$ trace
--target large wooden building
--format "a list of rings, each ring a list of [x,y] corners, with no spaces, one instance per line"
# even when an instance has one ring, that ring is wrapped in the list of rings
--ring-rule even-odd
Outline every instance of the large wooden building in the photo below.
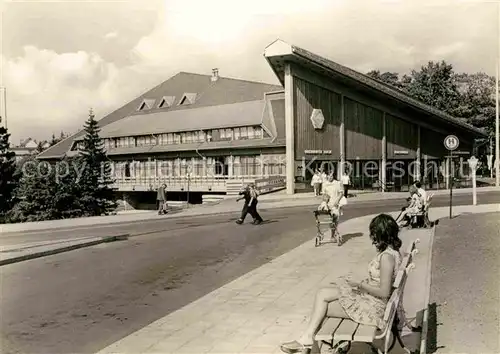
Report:
[[[442,180],[445,157],[448,153],[443,143],[446,136],[452,134],[460,138],[460,154],[465,155],[472,153],[475,138],[486,136],[481,131],[461,121],[410,97],[397,89],[296,46],[277,40],[266,48],[264,56],[285,89],[286,153],[286,191],[291,194],[295,192],[295,184],[302,179],[308,180],[313,167],[321,166],[339,175],[347,167],[356,188],[367,188],[377,185],[383,190],[394,186],[399,189],[412,183],[417,179],[425,181],[428,188],[439,188]]]
[[[212,75],[205,75],[181,72],[99,120],[100,132],[113,171],[114,187],[133,205],[150,204],[156,200],[155,192],[159,185],[165,183],[169,192],[167,197],[199,203],[205,197],[237,193],[241,188],[242,183],[254,182],[263,190],[283,189],[285,172],[284,101],[282,86],[221,77],[215,68]],[[54,161],[77,154],[83,142],[83,131],[42,152],[37,158]]]
[[[446,153],[442,141],[447,134],[456,134],[460,139],[460,150],[466,153],[472,150],[475,138],[484,135],[479,130],[409,97],[399,90],[305,50],[277,40],[265,49],[265,58],[283,86],[220,77],[215,69],[211,76],[181,72],[99,120],[103,140],[112,166],[115,188],[131,200],[155,200],[154,192],[160,184],[166,183],[171,196],[177,192],[184,201],[186,192],[201,200],[201,195],[230,194],[238,191],[243,183],[255,182],[265,191],[286,187],[288,193],[294,193],[302,186],[308,186],[314,168],[323,168],[327,172],[341,174],[340,165],[349,163],[352,183],[356,189],[404,189],[417,178],[426,182],[428,188],[442,187],[441,169]],[[83,131],[40,153],[39,159],[55,160],[77,154],[83,138]],[[418,173],[409,174],[408,170],[416,165]]]

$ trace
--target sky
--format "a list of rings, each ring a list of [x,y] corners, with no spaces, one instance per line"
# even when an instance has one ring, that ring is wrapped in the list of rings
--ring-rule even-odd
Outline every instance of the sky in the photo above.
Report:
[[[468,0],[154,0],[0,0],[1,21],[0,72],[0,86],[6,88],[8,125],[13,145],[28,136],[38,140],[49,139],[53,133],[79,131],[88,117],[88,110],[92,107],[98,119],[119,108],[139,95],[181,71],[211,74],[211,69],[217,67],[221,76],[279,84],[263,56],[265,47],[278,38],[362,72],[374,69],[404,73],[419,68],[430,60],[445,60],[453,65],[457,72],[485,72],[494,76],[499,42],[499,15],[494,1]]]

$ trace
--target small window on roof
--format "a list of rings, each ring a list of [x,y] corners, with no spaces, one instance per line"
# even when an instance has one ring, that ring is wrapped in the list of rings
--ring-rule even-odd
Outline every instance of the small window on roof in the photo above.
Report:
[[[175,96],[163,96],[159,103],[158,108],[167,108],[172,106],[175,100]]]
[[[184,93],[180,101],[179,100],[179,105],[185,105],[194,104],[196,99],[197,95],[196,93]]]
[[[153,107],[155,100],[153,99],[144,99],[141,103],[138,109],[138,111],[140,111],[150,109]]]

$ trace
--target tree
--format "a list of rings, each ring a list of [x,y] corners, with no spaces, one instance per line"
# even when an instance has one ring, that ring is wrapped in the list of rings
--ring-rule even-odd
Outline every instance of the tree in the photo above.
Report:
[[[381,74],[379,70],[373,70],[369,72],[368,71],[367,75],[377,80],[381,81],[399,89],[404,89],[405,85],[403,81],[399,79],[399,74],[395,72],[386,72],[382,73]]]
[[[16,162],[15,153],[11,150],[9,141],[10,135],[5,127],[0,127],[0,221],[4,219],[5,214],[10,210],[13,204],[13,192],[17,184],[16,167]]]
[[[463,73],[455,75],[455,80],[457,83],[460,94],[460,102],[457,110],[456,115],[467,120],[468,123],[478,128],[482,128],[492,136],[494,131],[495,111],[495,78],[481,72],[472,74]]]
[[[83,209],[80,202],[80,194],[78,182],[78,162],[74,159],[66,159],[54,164],[37,160],[33,156],[21,166],[22,174],[18,188],[15,191],[15,196],[18,201],[8,215],[9,222],[18,222],[52,220],[64,218],[78,217],[83,215]]]
[[[49,141],[50,146],[53,146],[57,144],[60,140],[55,137],[55,134],[52,134],[52,136],[50,142]]]
[[[421,67],[420,71],[412,70],[408,83],[405,87],[405,91],[412,97],[454,116],[457,111],[460,100],[460,95],[457,84],[455,80],[455,74],[452,66],[444,61],[438,62],[429,61],[427,65]]]
[[[114,182],[111,178],[111,166],[107,157],[103,142],[99,136],[100,129],[93,113],[91,109],[88,121],[84,125],[85,136],[84,136],[82,149],[79,154],[79,160],[84,168],[82,178],[80,182],[82,197],[82,201],[85,213],[92,216],[106,215],[115,210],[117,206],[115,193],[110,186]]]

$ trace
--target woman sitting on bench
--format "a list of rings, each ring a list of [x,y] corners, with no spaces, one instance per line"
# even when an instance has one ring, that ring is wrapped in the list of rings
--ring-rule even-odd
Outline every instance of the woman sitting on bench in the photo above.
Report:
[[[282,344],[280,349],[286,353],[308,353],[312,347],[315,335],[326,317],[345,318],[361,324],[375,326],[383,328],[383,318],[387,302],[391,295],[393,283],[399,269],[402,258],[399,250],[402,244],[399,234],[399,228],[394,218],[386,214],[380,214],[372,220],[369,226],[370,238],[377,251],[376,257],[368,265],[368,278],[360,282],[350,279],[345,279],[334,286],[322,288],[317,293],[309,323],[302,335],[298,340]]]
[[[422,200],[415,185],[412,185],[409,190],[410,194],[410,198],[408,206],[404,208],[396,221],[400,227],[408,226],[411,222],[412,218],[420,212],[422,211]]]

